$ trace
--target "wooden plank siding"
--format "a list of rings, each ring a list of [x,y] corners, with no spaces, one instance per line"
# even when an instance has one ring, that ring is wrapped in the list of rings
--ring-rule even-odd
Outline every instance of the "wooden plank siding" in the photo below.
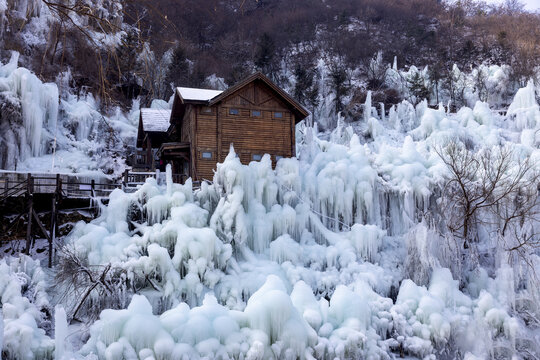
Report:
[[[197,172],[200,179],[204,179],[211,180],[213,177],[213,171],[216,167],[217,159],[217,145],[218,141],[217,128],[217,113],[215,108],[211,108],[204,106],[196,106],[194,112],[196,113],[197,123],[197,141],[196,139],[197,149],[196,154],[198,163],[197,168]],[[202,155],[203,152],[211,152],[212,154],[211,159],[205,159]],[[211,113],[204,112],[205,109],[209,109]]]
[[[238,108],[240,115],[229,115],[229,107],[223,107],[220,114],[223,119],[221,132],[222,140],[222,150],[223,158],[219,160],[222,161],[228,152],[231,142],[237,153],[246,152],[263,155],[264,153],[268,153],[272,155],[292,156],[291,149],[291,127],[292,117],[290,113],[285,111],[280,111],[283,115],[283,119],[273,119],[273,111],[258,110],[262,112],[260,118],[252,117],[249,109]]]
[[[274,167],[276,160],[276,156],[289,157],[294,156],[294,129],[295,121],[294,116],[287,108],[271,91],[260,84],[252,83],[241,89],[227,98],[220,104],[209,108],[202,106],[196,106],[190,107],[196,123],[194,131],[197,135],[191,140],[194,150],[192,156],[197,179],[212,179],[217,162],[223,162],[232,144],[242,163],[247,164],[253,160],[253,155],[259,155],[270,154]],[[202,152],[212,152],[212,159],[203,159]],[[230,113],[230,109],[237,109],[239,114],[235,115]],[[274,116],[276,112],[282,113],[282,117],[278,118]],[[260,112],[260,116],[254,116],[253,110]],[[211,109],[211,113],[207,113],[202,109]]]
[[[175,126],[177,132],[176,141],[190,143],[190,174],[195,180],[212,179],[217,162],[223,162],[228,154],[232,143],[241,163],[247,164],[254,160],[252,156],[270,154],[273,167],[276,163],[276,156],[283,157],[290,157],[295,156],[295,124],[306,116],[303,109],[298,110],[298,106],[291,104],[291,100],[267,83],[259,78],[238,87],[232,87],[231,91],[214,103],[210,100],[206,102],[202,101],[184,101],[180,98],[175,100],[173,115],[178,114]],[[203,153],[211,153],[211,158],[203,158]],[[237,110],[237,114],[231,113],[231,109]],[[275,116],[278,112],[282,116]]]

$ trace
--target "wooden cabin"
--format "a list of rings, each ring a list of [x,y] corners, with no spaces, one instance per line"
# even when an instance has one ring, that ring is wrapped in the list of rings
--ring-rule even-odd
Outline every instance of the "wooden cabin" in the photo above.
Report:
[[[168,109],[163,109],[141,108],[140,113],[136,146],[137,148],[136,160],[133,167],[140,170],[154,171],[159,164],[156,163],[156,152],[168,138],[168,131],[170,124],[171,111]]]
[[[232,144],[242,163],[247,164],[254,160],[260,160],[264,154],[270,154],[274,165],[277,160],[283,157],[295,157],[295,125],[309,115],[300,104],[261,73],[256,73],[224,91],[178,87],[176,90],[170,119],[169,142],[163,143],[157,154],[165,163],[172,163],[174,173],[187,174],[195,180],[211,180],[217,163],[224,161]]]

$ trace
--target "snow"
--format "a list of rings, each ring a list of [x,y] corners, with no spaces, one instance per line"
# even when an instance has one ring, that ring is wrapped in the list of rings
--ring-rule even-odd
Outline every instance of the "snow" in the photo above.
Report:
[[[167,132],[170,125],[171,110],[165,109],[160,109],[142,108],[141,113],[143,125],[143,130],[146,132]]]
[[[224,91],[218,90],[201,89],[195,88],[177,87],[177,92],[183,100],[190,101],[208,101],[221,94]]]

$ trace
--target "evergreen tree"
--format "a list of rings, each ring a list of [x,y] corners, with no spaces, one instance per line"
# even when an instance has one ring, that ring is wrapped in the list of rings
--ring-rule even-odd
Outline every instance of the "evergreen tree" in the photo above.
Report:
[[[125,34],[116,49],[114,58],[116,66],[112,70],[110,80],[112,84],[116,84],[117,89],[121,91],[126,99],[132,99],[140,94],[141,89],[137,81],[137,64],[138,56],[141,46],[139,39],[138,33],[136,29],[130,29]]]
[[[313,112],[314,108],[316,108],[318,104],[318,94],[319,90],[317,81],[315,81],[316,75],[315,69],[311,69],[307,67],[300,63],[297,63],[293,71],[296,81],[295,87],[293,92],[294,98],[307,107]]]
[[[419,72],[415,72],[411,78],[407,79],[409,92],[414,99],[413,101],[415,105],[425,99],[429,100],[430,90],[426,87],[424,79]]]
[[[254,63],[256,68],[268,76],[273,77],[273,64],[275,52],[275,45],[274,41],[268,33],[264,33],[259,39],[257,43],[254,59]]]
[[[343,98],[347,95],[349,88],[346,82],[347,80],[347,74],[345,66],[342,62],[336,62],[330,66],[330,77],[331,85],[335,95],[335,109],[336,113],[343,110]]]
[[[188,85],[189,75],[190,72],[189,65],[184,48],[180,45],[177,45],[172,55],[171,63],[167,72],[165,80],[170,90],[170,92],[165,96],[169,97],[174,88],[178,86]]]
[[[440,82],[443,78],[443,64],[440,62],[436,62],[428,67],[429,77],[432,83],[433,88],[435,91],[436,100],[437,104],[440,102],[440,98],[439,93],[440,90],[439,85]]]

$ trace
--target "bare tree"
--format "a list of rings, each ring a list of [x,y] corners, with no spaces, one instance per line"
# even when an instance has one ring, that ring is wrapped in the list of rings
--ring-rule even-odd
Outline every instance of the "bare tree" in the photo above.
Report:
[[[515,232],[522,227],[526,221],[538,221],[538,171],[529,157],[518,157],[510,147],[500,146],[496,149],[481,149],[477,151],[469,150],[459,139],[452,139],[444,146],[436,149],[437,153],[447,167],[448,171],[442,194],[442,212],[449,230],[458,238],[462,239],[464,248],[468,248],[471,241],[478,240],[478,225],[489,225],[488,214],[495,214],[499,221],[496,227],[504,236],[511,227]],[[538,234],[526,232],[519,236],[518,244],[538,245]],[[516,250],[511,247],[507,250]]]
[[[59,251],[60,259],[58,263],[55,277],[56,285],[59,289],[60,299],[67,304],[70,318],[75,319],[79,316],[84,317],[96,318],[102,309],[112,307],[121,307],[125,305],[122,294],[125,289],[126,279],[125,271],[114,267],[110,264],[99,265],[93,266],[88,264],[88,260],[80,256],[71,248],[67,246],[63,246]]]

